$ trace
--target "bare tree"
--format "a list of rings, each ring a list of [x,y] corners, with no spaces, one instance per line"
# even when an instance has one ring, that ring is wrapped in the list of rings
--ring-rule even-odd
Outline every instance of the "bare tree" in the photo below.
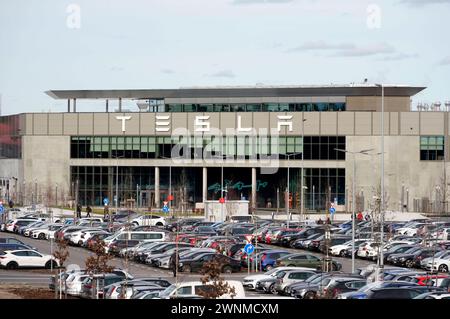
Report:
[[[58,240],[56,240],[57,248],[53,253],[53,255],[58,261],[59,266],[63,268],[64,268],[64,262],[66,261],[70,254],[67,247],[68,247],[68,244],[66,240],[60,239]]]
[[[212,260],[204,264],[201,270],[202,278],[201,276],[201,281],[207,288],[203,289],[198,292],[199,295],[207,299],[216,299],[224,295],[230,294],[232,299],[236,296],[235,288],[229,285],[221,276],[222,264],[217,260]]]
[[[108,265],[108,262],[114,257],[105,251],[105,244],[103,240],[99,240],[92,246],[94,254],[88,257],[85,262],[86,268],[87,273],[93,274],[104,273],[108,273],[112,272],[113,268],[112,266]]]

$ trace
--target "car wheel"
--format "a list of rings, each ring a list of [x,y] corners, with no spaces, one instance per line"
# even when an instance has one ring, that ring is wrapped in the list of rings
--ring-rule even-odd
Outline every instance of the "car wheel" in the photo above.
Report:
[[[82,246],[83,245],[83,241],[79,240],[81,241],[78,241],[78,246]]]
[[[171,231],[174,232],[178,231],[177,230],[177,228],[176,227],[172,227]]]
[[[448,266],[443,264],[441,265],[440,265],[438,269],[440,273],[441,272],[445,272],[444,273],[448,272]]]
[[[266,271],[268,271],[274,268],[273,267],[272,265],[267,265],[265,268]]]
[[[273,283],[269,288],[270,293],[276,295],[277,293],[276,286],[275,288],[275,283]]]
[[[295,265],[294,264],[291,264],[287,265],[287,267],[295,267]]]
[[[163,227],[163,224],[160,222],[159,222],[155,224],[157,225],[155,226],[159,227]]]
[[[57,261],[51,260],[49,260],[45,265],[45,267],[46,269],[57,268],[58,266],[56,262]]]
[[[6,266],[7,269],[12,270],[17,269],[19,268],[19,264],[18,266],[17,262],[9,262]]]
[[[314,299],[315,297],[315,293],[313,292],[307,292],[304,297],[304,299]]]
[[[222,268],[222,272],[227,274],[231,274],[232,272],[232,268],[229,266],[225,266]]]
[[[343,250],[341,250],[339,254],[341,257],[345,257],[345,251]]]
[[[132,225],[136,227],[139,226],[139,223],[135,221],[131,224],[134,224]]]
[[[38,236],[38,239],[42,240],[46,239],[46,237],[44,233],[40,233]]]
[[[336,265],[333,263],[331,267],[332,269],[332,271],[337,271],[338,269],[337,270],[337,265]]]
[[[413,261],[411,260],[407,260],[405,263],[406,267],[408,268],[412,268],[413,266]]]
[[[182,272],[186,272],[190,273],[192,270],[190,266],[189,265],[186,265],[182,266]]]

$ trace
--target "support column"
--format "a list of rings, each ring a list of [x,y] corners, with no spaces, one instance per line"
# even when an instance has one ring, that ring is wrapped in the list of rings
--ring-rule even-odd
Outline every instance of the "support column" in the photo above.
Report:
[[[74,98],[73,101],[73,112],[76,113],[76,98]]]
[[[202,200],[204,203],[207,199],[207,167],[203,167],[202,184]]]
[[[122,98],[119,97],[119,112],[122,112]]]
[[[106,113],[110,112],[109,111],[109,101],[110,100],[106,99]]]
[[[70,113],[70,99],[68,99],[67,102],[67,112]]]
[[[252,168],[252,172],[251,189],[251,198],[252,211],[253,213],[257,206],[257,204],[256,206],[257,194],[257,177],[256,168]]]
[[[155,167],[155,205],[156,208],[160,208],[160,171],[159,167]]]

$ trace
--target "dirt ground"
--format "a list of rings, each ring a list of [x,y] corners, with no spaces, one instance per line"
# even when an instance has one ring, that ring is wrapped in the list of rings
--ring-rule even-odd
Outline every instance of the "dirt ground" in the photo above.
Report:
[[[45,288],[38,288],[25,285],[2,285],[0,288],[0,299],[55,299],[55,293]]]

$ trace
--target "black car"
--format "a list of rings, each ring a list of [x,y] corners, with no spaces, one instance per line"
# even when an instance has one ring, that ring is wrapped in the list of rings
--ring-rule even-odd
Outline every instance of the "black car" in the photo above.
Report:
[[[435,292],[440,292],[444,290],[435,287],[417,286],[412,287],[400,287],[378,288],[374,288],[366,292],[366,299],[412,299],[423,293],[437,291]]]
[[[352,291],[356,291],[358,290],[367,284],[367,280],[362,278],[343,278],[337,280],[330,284],[327,288],[327,293],[333,298],[337,296],[338,294]]]
[[[240,262],[234,259],[229,257],[222,254],[212,253],[202,255],[198,256],[192,259],[180,259],[179,266],[181,271],[186,272],[197,272],[202,269],[202,268],[206,262],[210,262],[214,260],[218,262],[221,268],[221,272],[225,273],[238,272],[241,270],[241,266]]]
[[[393,255],[394,254],[399,254],[404,253],[408,250],[412,248],[413,246],[409,244],[400,244],[402,245],[397,245],[391,248],[385,252],[383,252],[383,256],[384,262],[386,262],[389,256]]]
[[[295,241],[308,238],[310,236],[317,233],[324,234],[325,232],[325,228],[323,227],[315,227],[311,228],[308,228],[301,231],[297,234],[296,235],[292,235],[290,239],[289,246],[295,248],[297,248],[293,246],[295,242]]]
[[[119,240],[115,239],[110,245],[109,248],[109,252],[110,254],[118,256],[121,250],[125,248],[131,248],[135,246],[141,242],[138,240],[126,240],[128,239],[121,240],[123,239]]]
[[[314,233],[305,238],[298,239],[293,242],[289,243],[292,248],[301,249],[306,249],[307,247],[307,243],[308,243],[313,240],[323,236],[323,234],[319,233]]]
[[[421,247],[417,246],[412,246],[411,248],[402,253],[394,254],[389,255],[386,260],[387,264],[400,265],[405,262],[408,256],[410,256],[416,252],[421,250]]]

